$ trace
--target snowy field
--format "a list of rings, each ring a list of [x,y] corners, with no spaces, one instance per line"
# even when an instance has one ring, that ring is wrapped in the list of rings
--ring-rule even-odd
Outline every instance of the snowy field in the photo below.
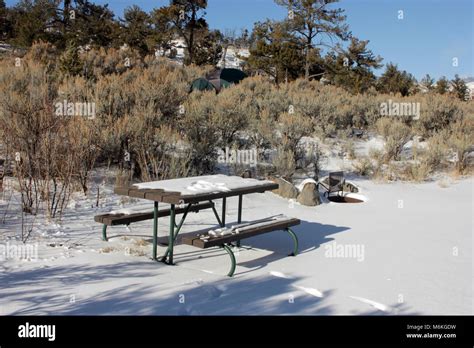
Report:
[[[236,255],[238,264],[234,278],[225,277],[231,262],[222,249],[203,250],[180,244],[175,249],[175,267],[151,261],[152,220],[133,224],[130,230],[122,226],[109,227],[110,242],[101,241],[101,226],[93,221],[94,215],[120,209],[151,210],[152,203],[122,198],[112,194],[113,180],[101,181],[102,190],[99,207],[95,208],[94,193],[88,198],[75,197],[60,224],[38,221],[28,244],[38,245],[38,260],[5,260],[0,263],[0,315],[83,315],[87,314],[148,315],[246,315],[269,314],[324,315],[473,314],[473,240],[472,236],[473,178],[449,182],[442,185],[438,182],[419,184],[398,183],[380,184],[351,177],[369,201],[358,204],[345,204],[326,202],[316,207],[300,206],[269,192],[244,196],[243,222],[282,213],[302,220],[302,224],[293,228],[300,240],[300,254],[296,257],[285,256],[291,251],[292,241],[286,233],[278,231],[245,240]],[[16,244],[21,222],[17,200],[13,198],[6,212],[5,224],[0,224],[0,244]],[[211,227],[217,224],[211,210],[189,215],[181,235]],[[228,222],[236,221],[238,199],[228,199]],[[160,221],[159,234],[163,241],[167,239],[168,221],[166,217]],[[5,213],[7,200],[0,200],[0,220]],[[166,247],[160,246],[158,252],[163,253]]]

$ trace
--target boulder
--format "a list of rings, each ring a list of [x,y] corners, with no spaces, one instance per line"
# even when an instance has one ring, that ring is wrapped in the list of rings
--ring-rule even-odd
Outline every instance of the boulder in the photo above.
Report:
[[[241,173],[241,177],[244,178],[253,178],[253,175],[251,170],[247,169]]]
[[[279,195],[284,198],[293,199],[297,198],[298,194],[299,193],[297,188],[291,183],[281,178],[272,178],[271,180],[279,184],[279,188],[277,190],[273,190],[274,193]]]
[[[307,182],[303,187],[297,198],[297,202],[298,202],[303,205],[308,206],[315,206],[321,204],[321,201],[318,189],[317,184],[312,182]]]

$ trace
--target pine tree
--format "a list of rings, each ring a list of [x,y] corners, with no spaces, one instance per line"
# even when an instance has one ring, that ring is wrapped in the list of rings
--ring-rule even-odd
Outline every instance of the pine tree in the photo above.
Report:
[[[63,53],[60,58],[60,62],[59,67],[61,72],[67,75],[76,75],[80,73],[82,68],[78,53],[78,48],[76,44],[72,41],[68,43],[66,50]]]
[[[56,43],[62,40],[58,27],[60,20],[56,11],[56,0],[22,0],[12,10],[13,31],[15,35],[13,41],[17,46],[30,47],[34,41],[42,41]]]
[[[126,8],[124,12],[124,19],[120,21],[122,25],[121,36],[121,40],[129,46],[138,50],[143,55],[148,54],[150,50],[147,44],[147,39],[151,34],[151,23],[150,16],[136,5]]]
[[[421,79],[420,84],[426,91],[431,91],[435,88],[434,83],[435,80],[428,74],[427,74]]]
[[[403,96],[406,96],[412,93],[415,86],[416,80],[412,75],[405,71],[399,71],[397,65],[392,63],[387,64],[385,72],[381,75],[377,83],[377,90],[383,93],[392,93],[394,94],[399,93]]]
[[[206,35],[201,35],[195,38],[194,58],[194,64],[199,65],[211,65],[215,66],[220,60],[222,56],[222,47],[220,43],[222,40],[222,34],[217,30],[215,31],[209,31],[204,34]]]
[[[4,0],[0,0],[0,38],[1,40],[5,40],[11,37],[12,35],[12,25],[10,11],[6,6],[5,2]]]
[[[188,65],[194,62],[194,53],[196,42],[196,37],[200,36],[201,37],[207,35],[208,29],[208,25],[204,17],[205,13],[204,11],[207,7],[207,0],[172,0],[168,10],[170,15],[169,21],[171,22],[174,30],[179,36],[183,38],[186,44],[187,55],[184,63]]]
[[[451,81],[451,85],[453,89],[453,93],[454,93],[456,97],[465,102],[468,98],[469,89],[463,79],[462,79],[456,74],[454,79],[452,80]]]
[[[301,76],[304,70],[304,63],[305,59],[301,45],[295,36],[288,31],[287,23],[268,20],[262,23],[259,22],[255,24],[252,35],[253,46],[250,49],[250,55],[246,60],[249,70],[260,70],[265,72],[274,78],[277,83],[286,79],[291,80]]]
[[[368,40],[362,40],[352,37],[351,42],[347,50],[340,53],[337,56],[333,53],[328,54],[326,58],[326,69],[325,78],[329,79],[333,84],[341,86],[347,89],[353,93],[361,93],[366,91],[375,84],[376,78],[371,69],[377,69],[381,67],[382,57],[374,55],[372,51],[367,48]]]
[[[443,75],[437,82],[435,88],[435,92],[440,94],[444,94],[448,92],[449,90],[449,81]]]
[[[114,21],[114,15],[112,11],[108,9],[108,5],[97,5],[92,3],[87,0],[74,0],[74,6],[69,7],[74,16],[70,16],[68,23],[68,29],[66,37],[66,43],[73,39],[78,46],[91,45],[95,45],[103,47],[117,46],[124,43],[119,40],[120,27],[118,22]]]
[[[151,27],[149,36],[147,38],[147,43],[150,51],[152,49],[157,49],[161,50],[163,55],[165,55],[167,51],[172,49],[171,43],[175,36],[175,32],[174,27],[170,19],[172,16],[172,12],[170,7],[160,7],[160,8],[152,10],[150,14],[150,19]]]
[[[348,27],[345,22],[346,18],[344,14],[344,10],[340,8],[333,9],[328,6],[334,3],[336,3],[340,0],[274,0],[278,5],[285,6],[288,10],[288,22],[290,31],[300,39],[304,48],[305,64],[305,76],[308,80],[310,76],[311,58],[314,54],[313,50],[318,47],[330,47],[335,39],[347,40],[349,37]]]

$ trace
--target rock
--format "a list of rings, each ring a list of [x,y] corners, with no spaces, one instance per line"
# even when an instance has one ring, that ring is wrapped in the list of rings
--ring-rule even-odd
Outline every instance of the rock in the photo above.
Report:
[[[244,178],[253,178],[253,175],[251,170],[247,169],[245,171],[241,173],[241,177]]]
[[[303,205],[308,206],[315,206],[321,204],[321,201],[318,189],[316,184],[312,182],[307,182],[303,187],[297,198],[297,202],[298,202]]]
[[[272,178],[271,180],[279,184],[279,188],[277,190],[273,190],[273,192],[279,195],[284,198],[293,199],[297,198],[298,194],[299,193],[297,188],[291,183],[281,178]]]

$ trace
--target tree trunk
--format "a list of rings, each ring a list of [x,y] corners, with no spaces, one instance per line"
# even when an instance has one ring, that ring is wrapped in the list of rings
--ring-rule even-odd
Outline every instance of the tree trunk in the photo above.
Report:
[[[194,59],[193,55],[194,53],[194,31],[196,23],[195,24],[196,18],[196,9],[193,8],[192,13],[191,25],[190,30],[189,45],[188,49],[189,57],[189,64],[192,64]]]
[[[310,72],[310,63],[309,59],[310,53],[312,39],[308,38],[306,46],[305,59],[305,79],[308,80],[309,80]]]

